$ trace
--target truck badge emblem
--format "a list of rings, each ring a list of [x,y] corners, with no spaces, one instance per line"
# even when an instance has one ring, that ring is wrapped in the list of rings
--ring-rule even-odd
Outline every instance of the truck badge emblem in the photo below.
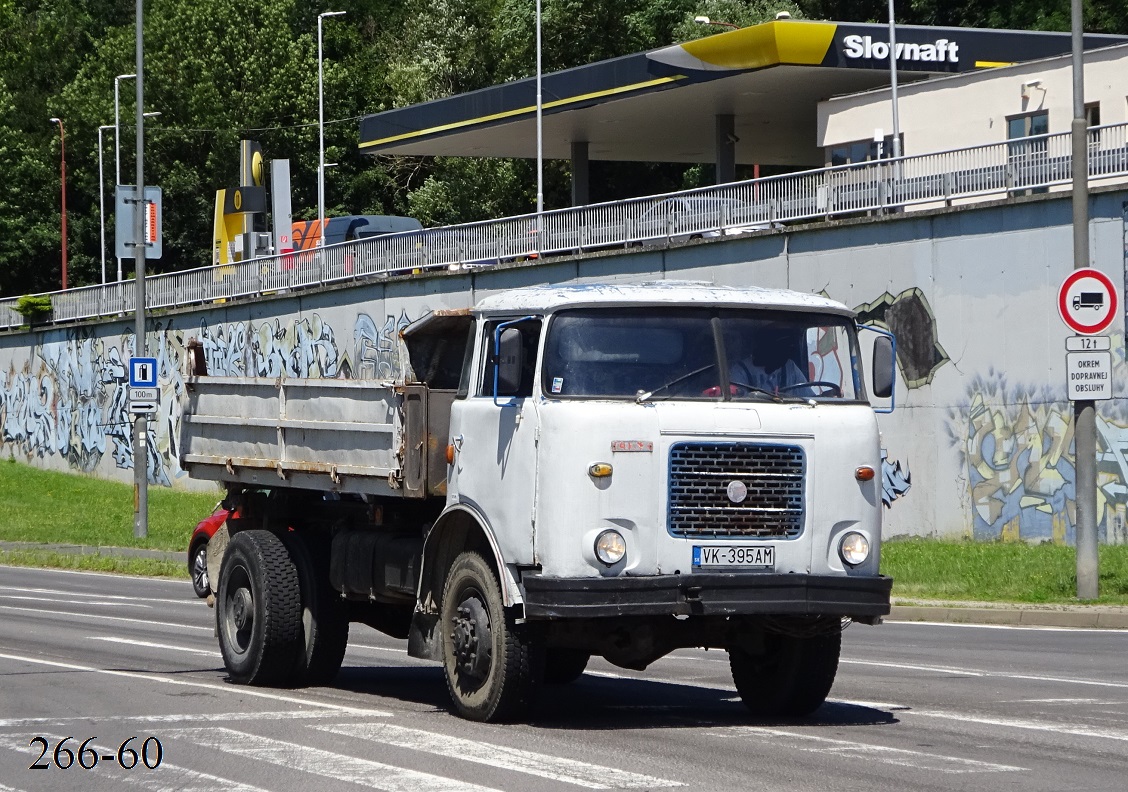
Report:
[[[735,504],[743,503],[747,497],[748,493],[747,487],[741,480],[733,480],[728,485],[726,491],[727,496],[730,501]]]

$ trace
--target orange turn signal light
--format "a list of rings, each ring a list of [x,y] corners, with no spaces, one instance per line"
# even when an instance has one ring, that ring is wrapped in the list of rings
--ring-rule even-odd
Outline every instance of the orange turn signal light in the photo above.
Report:
[[[454,444],[450,444],[446,447],[445,456],[448,465],[453,464],[455,457],[455,448]]]
[[[589,467],[588,472],[591,477],[598,478],[608,477],[612,475],[613,467],[607,463],[594,463]]]
[[[870,481],[874,479],[876,475],[874,468],[869,466],[861,466],[855,469],[855,478],[859,481]]]

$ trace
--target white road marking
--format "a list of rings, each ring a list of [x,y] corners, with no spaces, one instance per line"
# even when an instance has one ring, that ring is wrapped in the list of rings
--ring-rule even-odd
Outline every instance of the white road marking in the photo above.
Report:
[[[227,697],[234,695],[240,695],[328,709],[349,714],[379,717],[392,717],[392,712],[341,705],[317,700],[253,689],[247,686],[237,686],[226,684],[217,684],[164,676],[157,674],[105,669],[89,666],[5,653],[0,653],[0,659],[4,659],[77,671],[149,681],[168,685],[194,687],[216,691]]]
[[[1128,630],[1123,630],[1111,628],[1070,627],[1031,625],[981,624],[966,622],[899,621],[886,621],[885,625],[894,627],[917,626],[982,629],[995,630],[1038,631],[1075,633],[1082,632],[1098,633],[1109,636],[1128,637]]]
[[[55,610],[47,610],[40,608],[30,608],[0,605],[0,610],[34,613],[41,616],[48,615],[71,616],[86,619],[118,621],[153,626],[162,626],[177,629],[200,630],[213,633],[214,628],[209,626],[189,625],[164,622],[148,619],[140,619],[105,615]]]
[[[24,792],[12,787],[7,786],[1,783],[0,784],[0,792]]]
[[[982,716],[967,712],[956,712],[922,709],[899,704],[850,700],[844,700],[839,703],[876,709],[895,711],[910,716],[927,717],[969,723],[1029,730],[1072,734],[1077,736],[1094,737],[1120,741],[1128,741],[1128,731],[1116,729],[1105,729],[1081,724],[1002,717]]]
[[[126,644],[133,646],[139,646],[171,650],[181,653],[183,652],[192,653],[203,655],[217,659],[221,657],[219,650],[203,650],[168,644],[159,643],[114,636],[88,636],[89,640]]]
[[[1002,673],[994,675],[1018,680],[1037,681],[1077,684],[1078,685],[1095,686],[1128,689],[1128,683],[1109,682],[1098,680],[1092,680],[1069,678],[1053,677],[1038,675],[1031,675],[1009,674]]]
[[[910,706],[901,704],[884,702],[876,702],[856,700],[837,699],[827,700],[835,703],[868,708],[895,711],[904,711],[912,709]]]
[[[267,762],[292,770],[314,774],[357,785],[394,792],[485,792],[491,788],[423,772],[411,770],[299,744],[255,735],[226,728],[219,727],[206,729],[184,729],[167,732],[172,739],[183,736],[200,745],[254,760]]]
[[[842,658],[839,665],[848,664],[909,670],[916,670],[941,674],[956,674],[977,677],[988,677],[1018,680],[1060,683],[1128,689],[1128,683],[1024,674],[1018,674],[1010,672],[978,670],[954,667],[891,663],[887,662],[855,660]]]
[[[341,735],[476,763],[594,789],[623,788],[646,788],[683,786],[679,782],[633,773],[610,767],[513,748],[383,723],[351,723],[347,724],[312,724],[312,728]]]
[[[889,668],[903,670],[914,670],[947,674],[955,674],[978,677],[990,675],[990,672],[982,672],[956,667],[925,665],[897,663],[877,661],[869,661],[840,658],[840,664],[846,664]]]
[[[986,717],[963,712],[952,712],[909,709],[905,711],[906,715],[932,718],[1008,728],[1069,734],[1077,736],[1097,738],[1128,742],[1128,731],[1117,729],[1102,729],[1082,724],[1032,720],[1003,717]]]
[[[129,771],[121,767],[120,774],[115,774],[115,781],[122,780],[152,792],[268,792],[262,788],[240,783],[207,773],[186,768],[162,760],[155,770],[147,768],[139,758],[137,764]],[[92,767],[100,769],[99,765],[110,765],[118,769],[116,761],[118,746],[106,745],[92,742],[89,746],[99,755],[99,764]],[[27,747],[10,740],[0,740],[0,744],[13,750],[27,753]],[[62,739],[62,735],[42,735],[53,747]],[[138,740],[126,748],[136,750],[141,757],[143,741]],[[80,740],[73,743],[72,753],[77,757]],[[115,762],[102,761],[101,756],[115,756]],[[42,760],[50,763],[52,757],[49,752]],[[72,769],[81,768],[76,757]],[[0,784],[0,792],[9,789]],[[155,761],[155,757],[150,753],[150,761]],[[86,770],[78,769],[80,773]]]
[[[1104,705],[1120,703],[1119,702],[1098,699],[1080,698],[1043,698],[1041,699],[1022,699],[1010,701],[1000,701],[996,703],[1023,703],[1074,704],[1100,704]]]
[[[1022,771],[1027,768],[904,749],[853,741],[840,740],[791,731],[747,726],[712,732],[715,736],[728,737],[739,735],[782,738],[786,739],[789,745],[800,750],[880,761],[888,764],[944,773],[964,773]]]
[[[103,578],[122,578],[134,581],[143,581],[150,583],[168,584],[172,581],[166,578],[158,578],[150,576],[131,575],[119,573],[76,570],[68,570],[55,568],[45,569],[0,564],[0,568],[4,568],[25,573],[43,573],[46,577],[55,574],[86,576],[91,576]]]
[[[355,643],[351,641],[348,644],[348,648],[353,649],[358,649],[407,654],[407,649],[403,648],[385,647],[381,647]]]
[[[53,589],[37,587],[25,587],[0,585],[0,590],[24,593],[50,594],[70,596],[90,596],[108,600],[135,601],[139,598],[135,595],[121,595]],[[148,603],[163,603],[168,604],[191,605],[199,603],[199,598],[186,596],[182,599],[160,598],[145,596],[144,601]]]
[[[585,670],[584,674],[597,677],[617,679],[639,679],[642,677],[635,677],[612,672],[600,671]]]
[[[19,718],[0,719],[0,729],[21,728],[45,724],[58,724],[92,722],[100,724],[104,722],[159,723],[227,722],[243,720],[263,721],[301,719],[340,718],[342,713],[323,710],[314,711],[286,710],[282,711],[259,712],[251,711],[216,713],[189,713],[140,715],[96,715],[82,716]]]
[[[130,602],[78,599],[65,599],[56,597],[38,596],[29,596],[5,594],[0,594],[0,599],[9,600],[43,602],[77,605],[121,607],[133,607],[151,609],[151,605],[135,602]]]

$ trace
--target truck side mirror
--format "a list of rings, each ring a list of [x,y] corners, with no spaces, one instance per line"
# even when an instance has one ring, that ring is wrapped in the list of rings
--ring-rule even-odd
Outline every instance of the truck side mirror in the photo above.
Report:
[[[525,349],[521,332],[517,327],[509,327],[502,330],[497,340],[495,367],[495,388],[494,397],[507,396],[515,396],[520,390],[521,382],[524,365]]]
[[[893,339],[885,335],[880,335],[874,342],[872,356],[873,393],[875,397],[884,399],[890,397],[893,392],[895,373],[895,357]]]

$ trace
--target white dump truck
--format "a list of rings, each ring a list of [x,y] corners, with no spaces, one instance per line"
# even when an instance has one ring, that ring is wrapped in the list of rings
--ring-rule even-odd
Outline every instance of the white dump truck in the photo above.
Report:
[[[831,299],[782,290],[661,282],[530,287],[486,297],[471,310],[433,312],[402,331],[404,370],[395,381],[208,377],[191,346],[180,461],[191,476],[223,483],[232,516],[213,540],[210,557],[219,642],[227,671],[238,683],[290,685],[324,683],[339,671],[352,621],[407,640],[410,656],[442,662],[453,707],[463,717],[487,721],[522,718],[541,685],[574,681],[594,655],[627,669],[641,669],[679,647],[726,649],[736,687],[750,711],[767,716],[809,714],[823,703],[835,679],[843,627],[851,621],[875,624],[888,612],[891,580],[879,573],[882,510],[879,429],[864,381],[858,329],[852,311]],[[893,388],[894,340],[886,335],[873,340],[871,395],[887,400]]]

